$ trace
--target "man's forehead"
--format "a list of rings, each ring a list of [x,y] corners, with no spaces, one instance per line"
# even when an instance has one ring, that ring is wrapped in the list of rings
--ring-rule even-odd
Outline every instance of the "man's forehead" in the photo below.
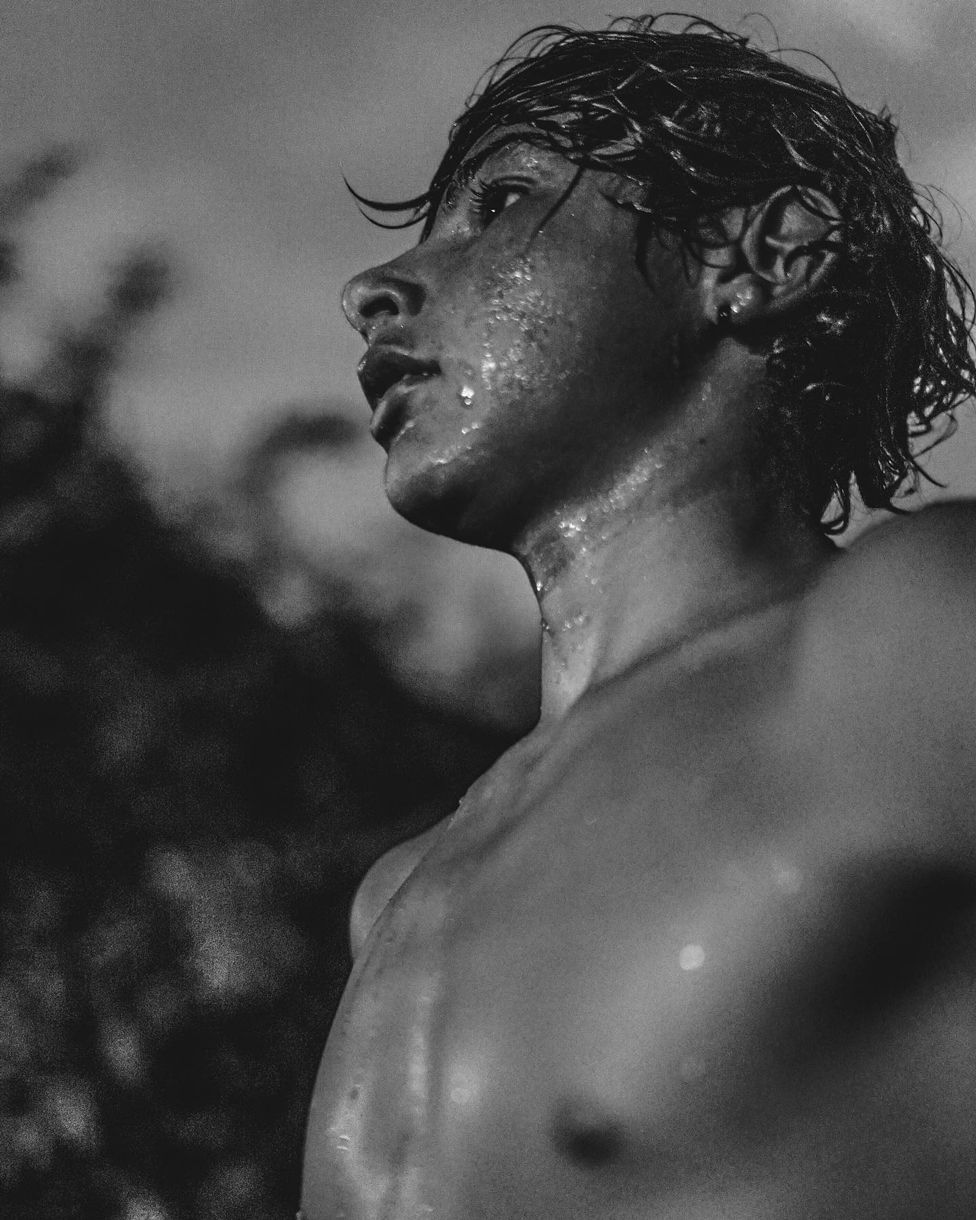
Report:
[[[518,145],[531,146],[536,148],[554,146],[555,138],[551,133],[526,121],[499,125],[481,134],[470,146],[463,155],[462,163],[474,156],[482,156],[486,150],[494,151],[499,148]]]
[[[544,151],[560,154],[557,138],[550,133],[526,123],[497,127],[483,134],[464,152],[451,179],[468,179],[472,172],[489,158],[502,152],[513,153],[522,150],[538,153]],[[566,152],[570,148],[567,141]]]

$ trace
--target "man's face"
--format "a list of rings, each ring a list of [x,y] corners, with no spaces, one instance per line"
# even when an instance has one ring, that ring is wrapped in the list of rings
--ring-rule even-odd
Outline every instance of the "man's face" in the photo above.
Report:
[[[558,153],[533,146],[504,130],[476,145],[459,174],[460,188],[442,202],[427,240],[398,258],[351,280],[343,297],[347,316],[371,344],[360,376],[374,408],[372,433],[388,452],[385,489],[400,514],[428,529],[503,550],[540,514],[584,498],[588,488],[611,483],[615,469],[646,450],[667,420],[704,329],[696,293],[678,254],[652,239],[638,242],[638,216],[611,198],[623,185],[614,174],[580,169]]]

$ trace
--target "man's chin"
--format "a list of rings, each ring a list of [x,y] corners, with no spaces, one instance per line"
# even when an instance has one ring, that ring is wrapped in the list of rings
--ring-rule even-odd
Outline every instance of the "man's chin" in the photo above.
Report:
[[[480,515],[475,507],[477,497],[473,488],[452,478],[447,465],[408,470],[400,463],[388,457],[385,478],[385,493],[390,504],[401,517],[425,531],[465,543],[496,549],[504,549],[495,538],[488,522],[479,520]]]

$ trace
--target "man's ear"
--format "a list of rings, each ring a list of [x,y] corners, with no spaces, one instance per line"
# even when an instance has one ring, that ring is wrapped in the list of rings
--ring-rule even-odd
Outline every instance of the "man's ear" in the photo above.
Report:
[[[837,207],[824,193],[810,188],[793,186],[778,190],[762,203],[742,213],[739,234],[731,239],[730,257],[711,285],[716,320],[739,324],[773,319],[806,303],[810,296],[826,283],[843,248],[840,233],[843,222]]]

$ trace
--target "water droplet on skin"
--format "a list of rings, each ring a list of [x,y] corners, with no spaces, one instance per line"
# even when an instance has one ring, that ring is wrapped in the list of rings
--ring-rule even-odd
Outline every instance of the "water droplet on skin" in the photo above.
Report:
[[[684,971],[693,971],[698,969],[704,964],[705,958],[705,952],[701,945],[695,944],[687,944],[681,950],[679,956],[679,966]]]
[[[777,863],[774,867],[774,881],[777,887],[782,891],[789,894],[797,894],[802,886],[802,875],[799,869],[792,865],[781,863]]]

